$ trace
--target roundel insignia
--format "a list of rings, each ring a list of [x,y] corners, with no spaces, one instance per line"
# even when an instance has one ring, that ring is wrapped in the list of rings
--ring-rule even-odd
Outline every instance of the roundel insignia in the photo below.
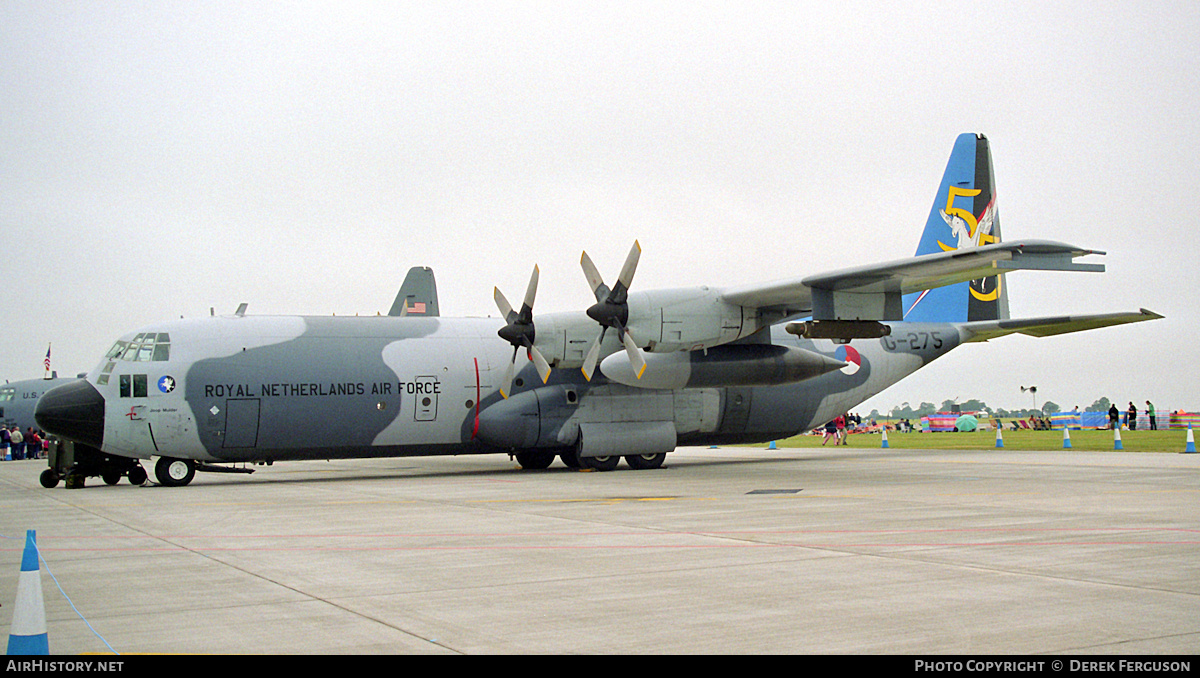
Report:
[[[165,394],[170,393],[175,389],[176,383],[173,377],[168,376],[164,376],[158,380],[157,384],[160,391]]]
[[[846,363],[848,364],[840,370],[844,373],[851,375],[856,373],[860,369],[862,362],[862,358],[859,352],[854,348],[848,345],[838,346],[835,352],[835,358]]]

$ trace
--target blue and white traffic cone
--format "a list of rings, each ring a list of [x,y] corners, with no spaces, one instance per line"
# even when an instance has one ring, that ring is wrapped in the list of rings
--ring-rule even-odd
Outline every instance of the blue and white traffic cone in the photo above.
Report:
[[[1194,436],[1191,424],[1189,423],[1186,441],[1185,453],[1195,453],[1197,452],[1195,444]]]
[[[1004,442],[1002,434],[1002,430],[1003,426],[1001,425],[996,428],[996,437],[995,448],[1004,448]]]
[[[1064,427],[1063,449],[1072,449],[1072,444],[1069,432],[1069,428]]]
[[[766,449],[772,450],[776,450],[777,448],[776,441],[772,440],[769,445],[770,446]]]
[[[41,586],[35,531],[28,530],[21,566],[9,640],[7,648],[7,655],[49,655],[48,638],[46,626],[44,602]]]
[[[890,448],[888,438],[886,426],[882,432],[882,443],[881,445],[883,449]]]
[[[1120,428],[1116,427],[1114,430],[1114,450],[1123,450],[1123,445],[1120,433]]]

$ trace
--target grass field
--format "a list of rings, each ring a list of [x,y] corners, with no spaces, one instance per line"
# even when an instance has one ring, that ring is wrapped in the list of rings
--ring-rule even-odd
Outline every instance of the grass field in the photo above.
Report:
[[[994,431],[930,433],[900,433],[888,432],[889,449],[979,449],[996,448],[996,435]],[[1182,453],[1186,447],[1187,431],[1178,429],[1149,431],[1121,431],[1124,452]],[[1009,450],[1028,451],[1063,450],[1064,435],[1061,430],[1041,431],[1020,430],[1003,432],[1004,447]],[[1074,430],[1069,433],[1073,451],[1114,451],[1114,432],[1105,430]],[[821,447],[823,435],[802,435],[775,442],[778,447],[795,448]],[[871,448],[882,448],[881,434],[852,434],[848,440],[848,447]],[[832,439],[827,446],[833,446]]]

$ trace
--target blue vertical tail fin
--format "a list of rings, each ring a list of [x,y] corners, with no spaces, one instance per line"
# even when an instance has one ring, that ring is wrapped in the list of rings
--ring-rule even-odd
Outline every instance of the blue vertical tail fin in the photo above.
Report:
[[[989,142],[985,136],[966,132],[957,138],[916,252],[916,256],[1001,242],[1001,236]],[[943,287],[903,296],[904,320],[912,322],[958,322],[1005,319],[1009,317],[1007,292],[1003,274],[978,280]]]

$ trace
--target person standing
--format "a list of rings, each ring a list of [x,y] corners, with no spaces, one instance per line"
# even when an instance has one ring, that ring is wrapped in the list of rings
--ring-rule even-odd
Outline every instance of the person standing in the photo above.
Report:
[[[1149,421],[1150,430],[1157,430],[1156,421],[1156,411],[1153,404],[1148,400],[1146,400],[1146,409]]]
[[[1119,427],[1119,419],[1120,415],[1114,403],[1110,405],[1108,413],[1110,426],[1109,425],[1110,430],[1117,430]]]
[[[11,456],[14,461],[24,459],[24,440],[19,428],[14,425],[10,431],[10,437],[12,448],[12,452]]]
[[[41,458],[42,439],[33,427],[29,427],[25,436],[26,450],[26,458],[31,459],[37,459]]]
[[[1130,401],[1127,412],[1128,427],[1131,431],[1136,429],[1136,424],[1137,410],[1132,401]]]

